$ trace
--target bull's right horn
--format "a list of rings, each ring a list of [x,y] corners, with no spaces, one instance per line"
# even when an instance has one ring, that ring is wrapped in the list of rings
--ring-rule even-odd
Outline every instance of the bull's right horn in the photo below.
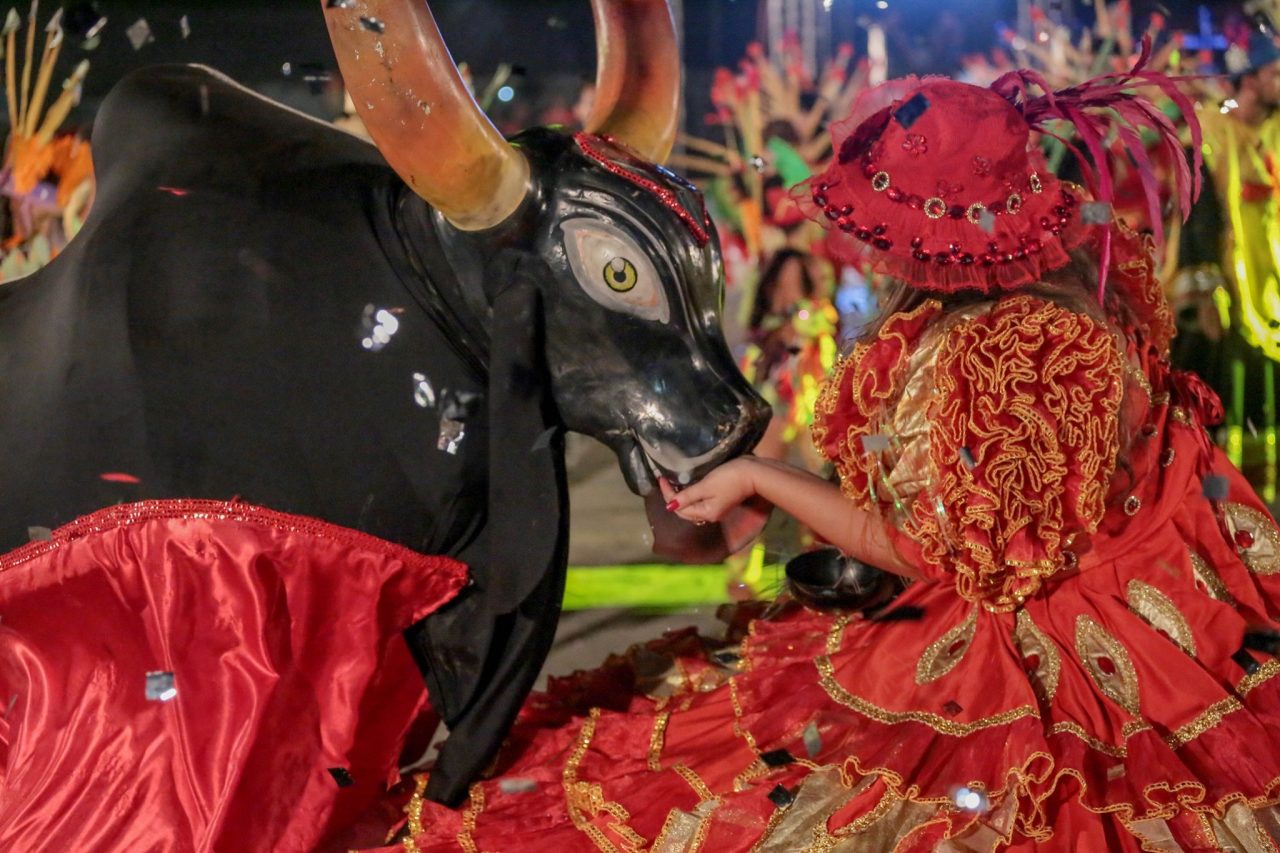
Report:
[[[425,0],[357,0],[341,3],[326,2],[326,20],[340,70],[357,111],[382,155],[407,184],[459,229],[478,230],[494,226],[510,216],[525,197],[529,183],[529,165],[523,156],[504,139],[476,103],[459,75]]]
[[[667,0],[592,0],[597,40],[597,80],[594,107],[585,128],[590,132],[613,136],[650,161],[662,164],[668,157],[676,139],[680,114],[681,62],[673,18]]]

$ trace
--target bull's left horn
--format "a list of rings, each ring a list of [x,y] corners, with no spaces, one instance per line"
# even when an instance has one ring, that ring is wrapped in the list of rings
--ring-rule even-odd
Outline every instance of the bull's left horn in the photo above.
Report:
[[[512,214],[526,195],[530,172],[525,158],[502,137],[475,102],[459,74],[425,0],[360,0],[338,3],[324,1],[327,8],[326,21],[343,78],[358,113],[383,156],[410,187],[460,229],[479,230],[496,225]]]
[[[597,39],[597,80],[594,106],[586,127],[589,132],[612,135],[652,162],[663,163],[670,153],[678,131],[681,85],[681,64],[674,23],[666,0],[592,0]]]

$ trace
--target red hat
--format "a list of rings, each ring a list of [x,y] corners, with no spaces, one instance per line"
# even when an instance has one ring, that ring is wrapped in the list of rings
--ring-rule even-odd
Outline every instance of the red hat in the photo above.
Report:
[[[894,80],[862,94],[849,118],[831,127],[835,158],[826,171],[807,182],[807,209],[832,229],[831,251],[845,261],[871,260],[874,268],[920,288],[938,292],[1011,290],[1042,279],[1046,272],[1066,266],[1070,251],[1096,234],[1103,270],[1109,264],[1112,184],[1108,159],[1113,153],[1104,142],[1112,126],[1118,131],[1112,148],[1126,149],[1142,175],[1157,232],[1160,237],[1159,198],[1148,156],[1136,128],[1155,130],[1181,169],[1174,169],[1184,213],[1189,209],[1191,176],[1175,127],[1154,105],[1129,91],[1137,85],[1157,85],[1179,104],[1191,125],[1196,161],[1195,186],[1199,188],[1199,132],[1190,103],[1170,78],[1145,71],[1146,50],[1131,72],[1104,77],[1055,93],[1035,72],[1015,70],[986,88],[939,78]],[[1070,121],[1091,157],[1087,160],[1073,145],[1091,191],[1059,181],[1048,169],[1031,132],[1054,118]],[[1035,98],[1027,93],[1033,84],[1045,93]]]

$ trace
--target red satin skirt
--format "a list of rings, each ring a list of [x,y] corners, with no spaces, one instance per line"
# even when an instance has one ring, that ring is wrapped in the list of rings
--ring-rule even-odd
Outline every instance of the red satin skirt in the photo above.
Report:
[[[1280,613],[1280,532],[1241,477],[1216,453],[1213,467],[1229,484],[1227,499],[1214,506],[1195,473],[1196,443],[1179,438],[1177,463],[1158,470],[1089,543],[1076,570],[1058,574],[1018,613],[995,613],[958,597],[948,583],[916,583],[880,618],[816,612],[790,604],[736,610],[729,645],[678,633],[614,658],[599,670],[552,681],[548,692],[532,697],[489,777],[474,786],[464,807],[453,811],[423,800],[426,775],[410,781],[403,792],[409,851],[733,851],[1276,850],[1280,825],[1280,662],[1259,651],[1240,651],[1247,628],[1274,626]]]
[[[346,845],[361,814],[376,804],[397,776],[402,747],[414,721],[422,718],[426,691],[399,632],[447,601],[466,583],[465,567],[449,559],[425,556],[343,528],[238,503],[203,501],[158,501],[113,508],[91,515],[0,559],[0,851],[302,851]]]

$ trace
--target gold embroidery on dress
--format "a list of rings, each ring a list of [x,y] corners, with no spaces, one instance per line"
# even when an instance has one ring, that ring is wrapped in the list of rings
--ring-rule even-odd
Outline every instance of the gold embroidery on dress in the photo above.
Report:
[[[1280,660],[1270,659],[1254,672],[1243,677],[1236,687],[1237,694],[1243,696],[1261,684],[1276,676],[1280,671]]]
[[[425,792],[428,782],[428,774],[420,773],[415,776],[415,790],[409,802],[404,809],[407,815],[407,821],[408,833],[401,842],[407,853],[419,853],[419,849],[416,844],[416,838],[423,833],[422,812],[425,802]]]
[[[1136,672],[1123,645],[1091,618],[1082,614],[1077,618],[1075,639],[1077,654],[1101,692],[1125,709],[1132,716],[1139,717],[1139,693]]]
[[[1035,624],[1028,612],[1024,609],[1017,612],[1013,639],[1021,652],[1023,664],[1033,688],[1042,704],[1048,706],[1052,701],[1057,689],[1061,666],[1060,656],[1056,646]]]
[[[472,785],[469,791],[469,797],[467,807],[462,817],[462,828],[455,838],[465,853],[479,853],[478,847],[473,837],[477,821],[485,806],[485,797],[482,785],[478,783]],[[419,806],[419,827],[421,827],[420,820],[421,811]]]
[[[1225,584],[1217,573],[1209,564],[1207,560],[1195,551],[1189,551],[1193,569],[1193,575],[1198,584],[1203,586],[1206,592],[1214,599],[1235,606],[1236,602]]]
[[[977,620],[977,609],[971,609],[967,618],[960,624],[947,631],[938,639],[926,647],[917,664],[915,678],[917,685],[925,685],[938,679],[950,672],[962,659],[972,643],[976,632]]]
[[[893,711],[879,706],[851,693],[836,679],[831,659],[824,655],[815,659],[815,664],[819,672],[820,683],[831,699],[854,710],[875,721],[886,724],[895,724],[908,721],[921,723],[940,733],[955,736],[966,735],[976,731],[1007,724],[1025,717],[1040,717],[1038,710],[1030,706],[1019,706],[991,716],[965,723],[953,721],[941,715],[923,711]]]
[[[660,758],[664,743],[666,730],[671,714],[671,710],[662,710],[655,715],[647,762],[648,770],[657,771],[661,770]]]
[[[1180,727],[1164,739],[1172,748],[1176,749],[1188,743],[1219,724],[1224,716],[1244,707],[1236,697],[1227,697],[1211,705],[1198,715],[1192,722]]]
[[[1157,588],[1140,580],[1132,579],[1127,586],[1127,597],[1130,608],[1140,617],[1158,631],[1166,635],[1185,652],[1193,658],[1196,654],[1196,645],[1191,627],[1172,600]]]
[[[562,772],[562,783],[565,794],[566,811],[575,827],[589,838],[600,851],[621,851],[636,853],[647,846],[646,840],[627,825],[630,818],[629,812],[621,805],[605,799],[601,784],[577,780],[578,771],[593,738],[601,712],[599,708],[591,708],[588,717],[584,720],[578,737]],[[603,813],[614,819],[607,826],[621,838],[621,847],[615,845],[591,819]]]
[[[1050,734],[1068,733],[1078,738],[1090,747],[1112,757],[1122,758],[1127,756],[1127,744],[1113,745],[1105,742],[1088,733],[1079,725],[1072,722],[1064,721],[1053,724],[1049,730]],[[1151,726],[1147,725],[1132,732],[1148,730]],[[1126,735],[1132,734],[1126,731]]]
[[[672,769],[685,780],[698,795],[702,801],[707,801],[716,799],[715,795],[697,773],[691,768],[682,764],[677,764]]]
[[[1260,575],[1270,575],[1280,573],[1280,532],[1266,514],[1254,508],[1239,503],[1225,502],[1221,505],[1229,532],[1232,536],[1244,562],[1251,571]],[[1241,541],[1248,542],[1247,546],[1241,545]]]

